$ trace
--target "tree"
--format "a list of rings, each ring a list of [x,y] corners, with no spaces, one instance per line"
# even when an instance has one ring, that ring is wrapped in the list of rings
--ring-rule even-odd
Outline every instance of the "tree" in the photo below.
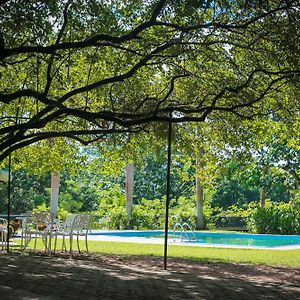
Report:
[[[234,204],[241,205],[248,202],[260,200],[262,207],[266,198],[276,202],[283,201],[287,202],[296,195],[299,188],[297,177],[300,168],[299,157],[297,142],[299,135],[296,128],[287,120],[284,120],[274,112],[269,118],[253,121],[245,121],[237,128],[227,126],[227,130],[220,131],[218,136],[221,142],[217,147],[219,164],[223,166],[220,169],[220,175],[216,182],[216,192],[213,198],[214,203],[224,207]]]
[[[24,213],[32,209],[36,206],[46,203],[48,206],[50,199],[49,194],[49,189],[44,187],[50,186],[50,181],[49,174],[42,174],[38,176],[30,173],[28,168],[27,170],[23,169],[14,172],[12,179],[12,189],[11,194],[12,200],[11,204],[12,208],[12,213]],[[7,210],[6,206],[7,190],[7,185],[1,184],[0,189],[0,212],[4,214]]]
[[[209,122],[204,122],[200,124],[187,124],[181,125],[178,129],[177,136],[178,138],[177,145],[181,150],[179,155],[182,163],[189,164],[194,173],[192,176],[194,183],[194,192],[196,200],[196,229],[203,229],[205,225],[204,206],[210,206],[211,191],[213,188],[213,182],[218,172],[217,169],[217,156],[214,152],[214,148],[219,142],[217,137],[223,129],[221,127],[216,130],[215,131]]]
[[[71,138],[85,145],[111,137],[111,134],[157,130],[153,122],[204,122],[208,117],[212,120],[225,120],[230,113],[239,118],[253,118],[289,108],[299,111],[292,103],[298,99],[288,96],[288,91],[299,84],[299,15],[299,2],[291,0],[285,1],[171,1],[164,0],[150,1],[112,1],[105,3],[101,1],[38,1],[22,2],[12,0],[1,2],[0,7],[0,57],[1,71],[0,94],[1,119],[0,138],[0,160],[4,159],[9,153],[46,139],[60,137]],[[297,33],[291,38],[287,37],[290,31]]]
[[[139,164],[136,168],[135,179],[135,198],[137,203],[142,199],[152,200],[164,198],[166,193],[166,179],[167,162],[166,149],[158,150],[154,153],[150,151]],[[172,162],[171,177],[170,198],[175,201],[181,196],[183,197],[190,198],[193,194],[193,183],[191,179],[192,169],[189,163],[178,159],[177,156],[183,156],[185,152],[177,151],[177,155],[175,155]]]

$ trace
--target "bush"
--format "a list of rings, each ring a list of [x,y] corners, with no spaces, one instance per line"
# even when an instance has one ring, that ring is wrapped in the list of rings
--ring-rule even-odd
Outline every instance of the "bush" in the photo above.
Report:
[[[42,205],[39,205],[34,208],[33,207],[32,213],[42,212],[47,211],[49,211],[49,207],[48,207],[44,204],[40,204]]]
[[[131,225],[133,229],[160,229],[163,227],[164,219],[164,202],[161,201],[156,199],[154,200],[150,200],[142,199],[138,205],[134,205],[132,212],[132,220]]]
[[[170,212],[171,219],[170,220],[170,228],[173,228],[177,222],[178,223],[181,224],[186,223],[193,227],[195,227],[196,215],[196,206],[195,199],[191,198],[179,197],[176,202],[177,202],[175,206],[171,207]]]
[[[133,205],[131,222],[129,222],[125,206],[120,206],[119,203],[115,203],[112,201],[104,201],[102,199],[96,214],[99,218],[98,227],[108,229],[122,229],[126,228],[135,229],[153,229],[155,230],[164,228],[165,220],[165,200],[157,200],[159,199],[151,200],[141,199],[138,204]],[[196,212],[196,207],[195,200],[192,198],[179,197],[178,199],[172,199],[170,204],[169,217],[169,227],[171,230],[176,223],[187,223],[193,227],[195,226]],[[210,217],[212,212],[212,208],[207,209],[204,206],[204,217],[206,223],[210,222]]]
[[[57,219],[60,221],[65,221],[66,217],[71,214],[68,211],[63,208],[59,207],[57,213]],[[45,205],[46,204],[42,204],[36,207],[31,211],[34,213],[39,212],[50,211],[50,208]]]
[[[62,208],[58,208],[57,216],[58,220],[63,222],[64,221],[66,220],[67,216],[71,215],[70,214],[68,211]]]
[[[127,215],[127,211],[125,207],[115,206],[117,207],[112,207],[107,213],[104,218],[101,219],[100,224],[101,222],[101,227],[112,229],[124,229],[128,228],[129,224],[128,218]]]
[[[273,203],[268,201],[264,207],[258,207],[254,209],[251,215],[248,224],[249,229],[253,232],[258,233],[286,234],[300,234],[300,202],[293,202],[291,201],[287,203],[282,202],[278,203]]]
[[[223,210],[220,208],[215,208],[212,218],[215,228],[228,228],[232,227],[232,228],[236,227],[243,228],[243,226],[246,230],[247,222],[250,212],[253,210],[249,209],[249,205],[244,205],[243,207],[239,207],[235,205],[231,205],[233,206],[229,206],[227,210]]]

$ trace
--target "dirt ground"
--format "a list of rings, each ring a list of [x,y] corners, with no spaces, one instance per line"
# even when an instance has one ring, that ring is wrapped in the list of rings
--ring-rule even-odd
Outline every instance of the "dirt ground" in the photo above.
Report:
[[[241,279],[243,278],[249,280],[259,282],[269,282],[281,284],[288,284],[300,286],[300,268],[296,268],[278,267],[262,265],[243,264],[221,263],[206,263],[182,259],[176,258],[168,258],[167,263],[167,271],[195,274],[200,274],[208,276],[213,276],[221,278],[235,277]],[[163,270],[163,258],[147,256],[129,256],[105,255],[97,256],[95,255],[89,259],[100,261],[105,263],[139,267],[156,270]]]
[[[120,299],[124,300],[145,299],[225,299],[242,300],[273,299],[300,300],[300,269],[246,264],[206,263],[180,259],[169,258],[167,271],[163,270],[163,259],[158,257],[124,256],[110,255],[77,256],[72,259],[68,257],[51,257],[36,255],[1,254],[0,259],[0,300],[18,299],[22,300],[35,299],[56,300],[81,299]]]

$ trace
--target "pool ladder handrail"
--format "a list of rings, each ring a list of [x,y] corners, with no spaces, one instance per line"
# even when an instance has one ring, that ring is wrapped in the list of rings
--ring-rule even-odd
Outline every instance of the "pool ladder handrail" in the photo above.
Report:
[[[194,240],[196,241],[198,240],[192,228],[192,226],[187,223],[186,222],[182,223],[177,222],[173,227],[173,238],[175,239],[176,236],[175,231],[178,226],[181,230],[181,232],[180,239],[183,240],[183,235],[190,241]],[[189,236],[189,235],[185,229],[185,227],[188,228],[192,236],[193,237]]]

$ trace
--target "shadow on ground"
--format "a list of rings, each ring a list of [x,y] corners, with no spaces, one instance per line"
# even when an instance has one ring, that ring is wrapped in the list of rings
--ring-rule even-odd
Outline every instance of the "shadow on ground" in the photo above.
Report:
[[[161,268],[161,258],[154,258],[111,256],[96,256],[92,258],[75,259],[27,255],[1,254],[0,259],[0,299],[85,299],[233,299],[300,299],[300,269],[277,268],[247,265],[221,264],[207,264],[173,259],[169,261],[169,270],[164,272]]]

